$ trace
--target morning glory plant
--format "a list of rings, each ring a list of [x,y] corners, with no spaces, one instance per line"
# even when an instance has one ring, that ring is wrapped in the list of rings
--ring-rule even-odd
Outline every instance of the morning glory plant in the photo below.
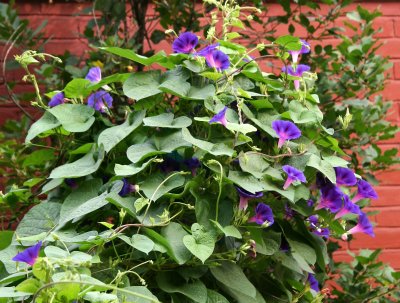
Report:
[[[327,241],[350,238],[360,232],[373,235],[373,228],[362,208],[366,203],[355,204],[356,200],[375,198],[376,194],[347,164],[335,135],[340,129],[326,127],[313,84],[291,86],[291,82],[310,68],[297,63],[299,55],[312,52],[308,44],[296,37],[285,35],[273,41],[264,41],[250,50],[239,42],[240,33],[235,30],[250,21],[256,9],[237,5],[230,1],[206,0],[216,8],[211,11],[211,23],[207,33],[182,32],[173,39],[169,48],[147,57],[107,43],[98,50],[112,62],[127,61],[143,65],[138,71],[108,74],[93,66],[84,78],[76,78],[54,92],[45,92],[52,97],[48,106],[41,106],[44,115],[28,130],[26,142],[38,154],[51,155],[54,161],[49,162],[47,178],[27,181],[36,188],[38,203],[31,208],[20,222],[7,247],[0,252],[0,258],[5,272],[0,281],[0,290],[26,302],[119,302],[237,302],[242,303],[285,302],[323,302],[325,298],[324,284],[332,262],[327,252]],[[274,75],[266,72],[259,59],[272,58],[284,73]],[[27,52],[22,58],[27,65],[30,61]],[[21,262],[34,266],[28,272]],[[37,258],[43,245],[43,258]],[[267,50],[272,57],[262,56]]]

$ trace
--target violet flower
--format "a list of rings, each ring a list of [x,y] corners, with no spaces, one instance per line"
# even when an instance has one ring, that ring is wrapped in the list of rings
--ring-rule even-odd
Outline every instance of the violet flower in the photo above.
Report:
[[[294,123],[293,123],[289,121],[281,120],[277,120],[272,122],[272,127],[273,129],[279,137],[278,146],[280,148],[282,147],[286,140],[290,140],[299,138],[301,136],[301,132]]]
[[[319,203],[316,208],[317,210],[320,209],[324,209],[322,208],[328,209],[333,213],[335,213],[339,211],[343,206],[343,195],[344,195],[339,188],[333,185],[331,186],[326,186],[322,188],[321,189],[321,199]]]
[[[287,189],[293,182],[298,181],[305,183],[306,181],[306,179],[303,173],[299,170],[293,167],[288,165],[284,165],[282,168],[285,173],[287,174],[287,178],[283,187],[283,189]]]
[[[230,64],[230,61],[228,56],[220,50],[216,49],[219,45],[220,44],[213,44],[208,46],[196,53],[194,54],[196,55],[204,57],[206,60],[207,65],[210,67],[215,68],[219,71],[221,71],[229,68]]]
[[[228,108],[225,106],[222,110],[212,117],[209,121],[210,124],[214,122],[217,123],[219,123],[225,126],[226,127],[227,125],[226,112]]]
[[[358,182],[354,173],[351,169],[342,167],[335,167],[336,179],[336,184],[338,185],[353,186]]]
[[[113,99],[109,93],[103,90],[99,90],[88,97],[88,106],[89,106],[102,113],[104,113],[106,108],[110,108],[112,107]]]
[[[302,77],[303,73],[308,71],[310,70],[310,66],[302,64],[300,64],[296,66],[295,69],[291,66],[284,66],[281,70],[289,75],[297,77]],[[300,86],[300,80],[294,80],[294,85],[296,90],[299,90]]]
[[[348,196],[348,195],[343,194],[343,201],[344,205],[342,209],[338,212],[336,213],[335,218],[336,219],[338,219],[345,215],[349,213],[358,214],[362,213],[361,212],[360,207],[356,204],[352,202]]]
[[[258,204],[255,210],[255,216],[249,219],[249,222],[254,222],[260,225],[271,226],[274,222],[274,218],[272,210],[269,206],[263,203],[258,203]]]
[[[313,229],[313,233],[319,236],[327,239],[328,237],[329,239],[330,234],[330,230],[327,228],[321,228],[319,227],[314,230]]]
[[[244,189],[237,186],[235,186],[235,187],[238,192],[240,197],[239,206],[239,210],[246,210],[248,206],[248,200],[252,198],[259,198],[263,196],[263,192],[257,192],[253,194]]]
[[[284,218],[288,220],[292,219],[294,217],[295,213],[295,212],[286,202],[285,207],[285,213]]]
[[[101,71],[100,67],[91,67],[89,71],[85,78],[86,79],[93,83],[97,83],[101,81],[102,78]]]
[[[58,92],[60,93],[55,94],[48,103],[48,106],[51,107],[52,107],[65,103],[65,97],[63,92]]]
[[[345,240],[347,240],[347,236],[350,234],[360,233],[364,233],[370,235],[371,237],[375,237],[375,235],[373,231],[373,227],[366,214],[361,212],[359,216],[359,219],[357,225],[352,228],[343,235],[342,234],[342,239]]]
[[[192,157],[192,158],[184,160],[184,164],[191,170],[192,176],[196,176],[197,168],[199,168],[201,165],[201,163],[199,159],[195,157]]]
[[[362,199],[377,199],[378,197],[377,193],[376,192],[373,188],[368,182],[361,179],[357,180],[358,192],[356,195],[353,199],[353,201],[354,203]]]
[[[24,262],[32,266],[34,265],[37,259],[42,245],[42,241],[39,241],[38,243],[33,246],[29,247],[23,251],[17,254],[12,260],[18,262]]]
[[[124,197],[133,192],[136,192],[136,186],[132,184],[130,184],[128,180],[125,178],[123,178],[122,181],[123,181],[123,185],[119,193],[117,194],[120,195],[122,197]]]
[[[198,37],[194,34],[191,32],[186,32],[181,34],[180,34],[178,38],[176,38],[172,44],[172,48],[175,53],[183,53],[187,54],[191,52],[197,46],[198,42]]]
[[[319,284],[314,275],[310,273],[308,273],[308,276],[307,280],[310,285],[310,288],[315,291],[318,292],[320,291]]]
[[[301,54],[309,53],[310,51],[310,44],[304,40],[300,39],[300,41],[302,45],[301,49],[296,51],[289,51],[287,52],[291,54],[293,63],[297,63],[298,59],[298,56]]]

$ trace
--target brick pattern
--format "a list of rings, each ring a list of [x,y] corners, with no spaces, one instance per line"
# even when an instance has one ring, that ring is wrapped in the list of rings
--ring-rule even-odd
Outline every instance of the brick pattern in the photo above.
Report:
[[[379,214],[373,217],[377,225],[375,231],[377,236],[373,239],[364,235],[356,235],[356,241],[350,243],[342,242],[343,250],[336,253],[337,259],[348,261],[348,257],[344,250],[348,249],[355,251],[361,248],[383,248],[382,260],[390,263],[394,267],[400,270],[400,173],[397,169],[378,174],[381,184],[377,189],[380,199],[372,203],[371,210],[380,210]],[[91,18],[90,13],[81,13],[88,4],[71,2],[50,3],[37,1],[21,2],[17,1],[19,11],[22,16],[28,18],[34,25],[38,25],[44,20],[48,20],[48,24],[45,29],[47,37],[52,36],[52,41],[46,46],[46,51],[55,54],[60,54],[67,50],[78,55],[84,55],[87,45],[85,41],[80,36],[84,29],[87,21]],[[382,28],[382,32],[377,32],[377,37],[381,38],[384,45],[380,51],[381,55],[390,56],[393,67],[388,73],[390,80],[383,94],[386,99],[393,101],[393,105],[388,116],[389,120],[400,125],[400,51],[400,3],[395,0],[390,1],[360,1],[365,9],[373,10],[379,7],[382,13],[376,24],[376,29]],[[5,118],[15,118],[21,114],[19,110],[9,104],[0,106],[0,123],[4,122]],[[400,133],[394,138],[381,144],[383,149],[394,148],[399,148],[400,142]],[[269,15],[283,14],[281,7],[275,4],[269,4]],[[160,48],[170,51],[170,44],[162,42]],[[300,30],[294,33],[301,36],[306,34]],[[354,9],[356,5],[352,5],[348,10]],[[22,85],[21,89],[26,90],[27,86]],[[18,73],[12,76],[18,79]],[[4,91],[0,90],[0,94],[4,95]],[[326,10],[324,6],[322,13]],[[330,43],[335,41],[324,41]],[[286,31],[286,27],[281,29]]]

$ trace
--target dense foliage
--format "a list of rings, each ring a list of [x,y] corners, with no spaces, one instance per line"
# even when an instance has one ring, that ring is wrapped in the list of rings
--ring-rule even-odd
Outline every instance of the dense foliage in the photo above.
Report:
[[[44,111],[44,115],[29,128],[25,143],[47,140],[50,144],[31,160],[55,158],[47,176],[31,179],[31,186],[42,193],[41,202],[30,209],[9,239],[10,245],[0,251],[1,297],[3,301],[74,302],[323,302],[326,292],[319,293],[330,261],[326,244],[326,237],[346,239],[359,231],[373,236],[373,228],[362,208],[367,199],[376,199],[377,195],[371,186],[349,168],[333,127],[326,128],[315,83],[316,75],[309,66],[298,62],[299,56],[313,56],[307,42],[291,36],[282,36],[269,43],[260,43],[252,50],[232,41],[241,35],[232,29],[244,26],[239,18],[257,13],[256,9],[238,6],[233,2],[205,1],[217,6],[212,12],[214,22],[203,39],[187,31],[174,38],[172,55],[161,51],[149,57],[115,46],[103,47],[98,51],[142,65],[141,71],[103,75],[100,66],[88,68],[85,76],[74,78],[58,91],[47,92],[45,99],[38,91],[35,104]],[[47,54],[27,51],[15,58],[28,73],[26,79],[38,86],[28,67],[48,58]],[[281,72],[274,74],[263,72],[257,62],[266,56],[258,53],[266,50],[281,63]],[[352,121],[350,113],[341,116],[341,128],[347,129]],[[388,272],[387,279],[394,282],[398,274]],[[223,32],[217,37],[216,26],[221,26]]]

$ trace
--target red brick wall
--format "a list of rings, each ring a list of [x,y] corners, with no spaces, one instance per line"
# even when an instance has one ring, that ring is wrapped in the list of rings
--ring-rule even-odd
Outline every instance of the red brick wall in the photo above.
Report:
[[[374,216],[373,220],[377,223],[375,230],[376,238],[372,238],[362,235],[358,235],[355,241],[350,244],[344,243],[344,248],[356,251],[361,248],[384,248],[382,260],[389,262],[394,267],[400,270],[400,171],[381,172],[378,177],[381,183],[377,188],[379,199],[372,204],[371,210],[380,210],[379,214]],[[82,55],[87,47],[85,40],[79,37],[87,22],[91,17],[87,15],[74,16],[83,9],[85,5],[70,2],[50,4],[38,1],[22,2],[17,1],[20,14],[30,20],[33,25],[38,25],[47,18],[46,34],[53,37],[46,47],[46,51],[55,54],[63,53],[66,49],[75,54]],[[390,56],[394,66],[389,72],[390,80],[383,94],[385,98],[394,101],[388,118],[395,123],[400,124],[400,2],[394,1],[362,1],[363,7],[372,10],[380,6],[383,16],[377,20],[377,27],[382,27],[384,31],[376,35],[386,44],[380,49],[380,54]],[[8,117],[15,117],[21,113],[11,105],[0,105],[0,124]],[[400,142],[400,133],[394,139],[383,142],[382,148],[399,148]],[[278,5],[270,4],[270,15],[283,13]],[[341,251],[337,254],[340,259],[348,259],[345,252]],[[170,47],[167,43],[163,43],[162,48],[169,52]],[[19,90],[31,90],[29,86],[19,86]],[[0,94],[4,95],[4,90],[0,88]],[[21,76],[14,73],[14,77]]]

